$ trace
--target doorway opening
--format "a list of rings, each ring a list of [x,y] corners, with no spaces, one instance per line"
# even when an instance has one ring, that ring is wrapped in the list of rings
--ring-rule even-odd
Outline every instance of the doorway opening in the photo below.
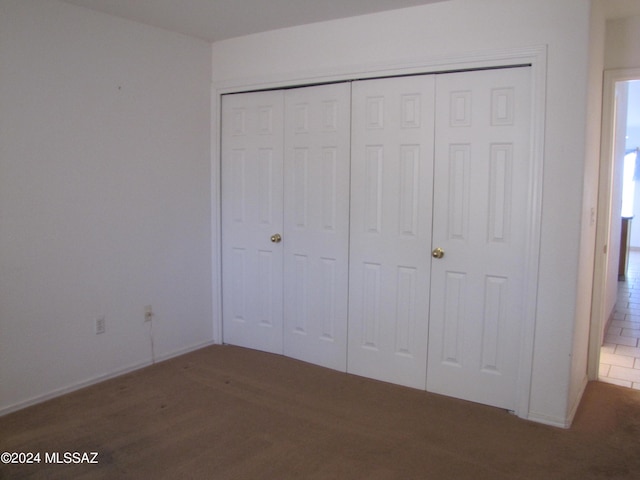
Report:
[[[598,246],[604,245],[603,255],[597,255],[596,272],[598,285],[594,285],[594,306],[600,308],[594,310],[600,317],[594,349],[599,358],[597,378],[601,381],[640,390],[640,184],[640,159],[638,154],[640,147],[640,71],[639,70],[606,72],[605,76],[602,149],[600,198],[607,199],[604,211],[599,212]]]

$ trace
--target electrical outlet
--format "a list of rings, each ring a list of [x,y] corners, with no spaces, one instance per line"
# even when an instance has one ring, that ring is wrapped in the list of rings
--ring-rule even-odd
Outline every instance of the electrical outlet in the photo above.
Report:
[[[153,313],[151,304],[144,307],[144,322],[151,322],[154,314]]]
[[[95,333],[98,334],[104,334],[106,330],[105,320],[105,316],[100,316],[96,318],[95,325]]]

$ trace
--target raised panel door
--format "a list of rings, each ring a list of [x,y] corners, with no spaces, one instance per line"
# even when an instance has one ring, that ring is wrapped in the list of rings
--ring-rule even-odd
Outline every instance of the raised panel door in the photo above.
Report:
[[[288,356],[338,370],[346,371],[347,344],[348,253],[349,223],[350,134],[350,83],[339,83],[327,85],[293,89],[285,91],[284,219],[284,353]]]
[[[275,353],[283,353],[282,310],[283,253],[281,244],[271,242],[271,236],[283,230],[283,91],[264,92],[224,95],[222,103],[221,164],[222,226],[223,342]]]
[[[354,82],[352,89],[352,154],[348,371],[355,374],[417,388],[425,389],[428,319],[429,268],[430,262],[433,158],[434,76],[416,76]]]
[[[530,159],[530,68],[516,68],[436,75],[435,170],[433,232],[433,246],[444,249],[444,257],[432,261],[427,390],[434,392],[509,409],[515,409],[523,313],[527,217]]]

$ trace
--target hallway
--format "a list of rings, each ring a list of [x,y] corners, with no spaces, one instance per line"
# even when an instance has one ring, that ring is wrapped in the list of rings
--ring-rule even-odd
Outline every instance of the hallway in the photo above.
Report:
[[[599,373],[599,381],[640,390],[640,347],[639,343],[640,335],[640,251],[631,251],[627,273],[627,279],[618,283],[618,296],[613,319],[605,334],[604,342],[601,351]]]

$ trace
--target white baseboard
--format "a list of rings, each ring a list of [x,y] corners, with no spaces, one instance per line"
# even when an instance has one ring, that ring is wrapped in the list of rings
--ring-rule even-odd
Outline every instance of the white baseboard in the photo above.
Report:
[[[574,402],[569,412],[567,420],[567,428],[569,428],[572,424],[580,404],[588,383],[588,377],[585,375],[580,386],[580,389],[578,394],[574,400]]]
[[[0,408],[0,417],[22,409],[89,386],[147,367],[155,363],[161,362],[217,343],[213,341],[207,341],[168,353],[157,357],[155,362],[150,361],[141,362],[115,371],[66,386],[9,406]]]
[[[579,392],[566,418],[554,417],[536,412],[530,411],[527,417],[528,420],[539,423],[564,429],[570,428],[578,409],[588,383],[588,379],[586,375],[582,381]]]
[[[546,425],[560,428],[564,429],[568,429],[570,425],[567,419],[562,418],[558,417],[553,417],[542,414],[535,412],[530,412],[527,418],[527,420]]]

